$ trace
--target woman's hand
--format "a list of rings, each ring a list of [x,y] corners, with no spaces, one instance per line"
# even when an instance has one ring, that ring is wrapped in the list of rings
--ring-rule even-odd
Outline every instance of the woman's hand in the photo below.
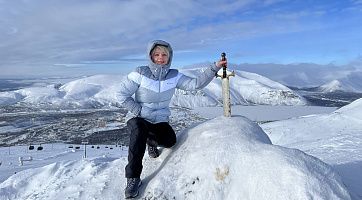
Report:
[[[227,66],[227,60],[222,60],[215,62],[215,65],[220,68],[224,67],[222,66]]]

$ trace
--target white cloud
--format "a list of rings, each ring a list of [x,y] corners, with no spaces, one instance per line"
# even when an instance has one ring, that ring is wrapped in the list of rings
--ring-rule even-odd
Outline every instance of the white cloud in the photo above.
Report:
[[[311,14],[302,10],[297,12],[286,9],[278,15],[270,11],[259,12],[253,8],[264,9],[275,4],[282,4],[285,0],[266,0],[261,3],[257,0],[227,1],[222,2],[214,0],[207,1],[177,0],[153,1],[135,0],[131,1],[109,0],[39,0],[35,1],[25,0],[0,1],[0,69],[7,68],[9,73],[16,67],[21,74],[21,66],[47,66],[57,63],[80,63],[86,61],[121,60],[130,56],[144,54],[147,42],[154,39],[164,39],[169,41],[179,50],[196,50],[201,47],[205,48],[209,45],[214,45],[220,41],[227,41],[245,39],[271,34],[300,31],[314,25],[302,24],[298,20]],[[249,17],[250,13],[254,12],[255,16]]]
[[[353,3],[358,5],[362,5],[362,0],[352,0]]]
[[[117,1],[113,0],[103,1],[59,1],[53,0],[23,1],[0,2],[1,10],[0,20],[1,30],[0,58],[4,64],[13,64],[25,62],[35,63],[46,60],[53,61],[73,62],[81,60],[114,58],[120,55],[132,54],[145,46],[145,42],[158,37],[158,31],[172,29],[179,26],[184,26],[198,16],[208,16],[238,8],[227,6],[220,6],[220,10],[216,8],[216,3],[211,3],[205,10],[214,12],[202,12],[205,3],[194,3],[190,1],[166,1],[162,3],[154,1]],[[238,3],[241,7],[245,3]]]

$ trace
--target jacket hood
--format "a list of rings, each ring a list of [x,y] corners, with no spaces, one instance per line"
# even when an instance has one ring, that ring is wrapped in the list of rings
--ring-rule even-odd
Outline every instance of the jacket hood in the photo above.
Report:
[[[171,46],[168,42],[161,40],[155,40],[153,41],[152,41],[148,44],[147,53],[149,61],[149,67],[154,76],[158,78],[164,78],[168,72],[170,68],[172,60],[173,55],[173,51]],[[169,53],[169,59],[167,64],[163,65],[156,64],[152,61],[151,54],[152,50],[158,45],[164,46],[168,49]]]

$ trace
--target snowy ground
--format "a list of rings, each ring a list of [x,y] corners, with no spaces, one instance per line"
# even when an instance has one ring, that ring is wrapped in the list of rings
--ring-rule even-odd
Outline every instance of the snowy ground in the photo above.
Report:
[[[311,115],[312,114],[316,114],[329,113],[338,109],[334,107],[308,106],[277,106],[259,105],[251,106],[233,105],[232,108],[232,115],[241,115],[246,117],[254,121],[261,122],[270,121],[283,120],[301,116]],[[199,107],[194,109],[198,113],[204,118],[211,119],[216,117],[223,113],[223,107]]]
[[[293,192],[297,190],[301,191],[312,192],[312,196],[322,199],[349,199],[345,192],[344,184],[354,200],[361,199],[359,189],[362,185],[360,174],[361,168],[360,164],[362,152],[359,138],[361,126],[355,118],[359,111],[343,111],[354,114],[354,118],[348,118],[353,126],[349,126],[347,120],[340,123],[334,121],[335,129],[340,126],[343,131],[350,133],[351,138],[347,140],[336,137],[327,138],[329,134],[333,134],[333,127],[325,134],[321,131],[315,131],[316,135],[321,134],[325,136],[310,142],[306,141],[298,143],[292,142],[295,138],[285,135],[289,142],[278,142],[272,132],[276,131],[279,123],[283,123],[283,130],[292,130],[287,127],[297,126],[299,130],[309,130],[304,126],[318,128],[317,123],[313,126],[306,124],[299,125],[298,121],[305,121],[310,118],[312,122],[327,116],[341,115],[334,112],[337,108],[294,106],[234,106],[233,115],[237,120],[234,125],[225,127],[222,119],[207,121],[194,128],[187,130],[179,138],[181,142],[174,149],[164,150],[162,156],[156,159],[150,159],[145,156],[143,177],[144,183],[141,189],[141,196],[147,199],[157,198],[198,199],[202,198],[211,199],[258,199],[267,197],[261,195],[260,190],[268,190],[270,195],[268,199],[276,199],[277,193],[280,199],[306,199],[306,194]],[[87,147],[87,158],[84,160],[84,145],[75,151],[75,144],[71,150],[68,144],[45,144],[43,151],[32,150],[28,150],[28,146],[16,146],[0,148],[1,159],[0,172],[0,199],[65,199],[123,199],[124,173],[127,152],[125,147],[107,146],[103,145],[95,148]],[[318,158],[332,166],[331,168],[308,156],[297,152],[268,144],[267,139],[261,139],[261,143],[253,140],[264,134],[257,127],[236,115],[243,115],[253,120],[262,121],[282,120],[277,122],[261,124],[273,143],[290,148],[298,148]],[[221,113],[221,108],[199,108],[195,110],[202,115],[211,119]],[[233,159],[227,156],[230,149],[241,152],[232,155]],[[310,188],[324,187],[324,194]],[[24,161],[22,166],[19,166],[19,157],[31,161]],[[246,140],[238,138],[238,135],[249,134]],[[321,173],[323,178],[323,184],[316,181]],[[279,168],[284,173],[277,175],[275,168]],[[230,148],[235,140],[242,144],[234,144],[237,148]],[[332,168],[341,175],[341,179],[332,172]],[[279,179],[272,181],[272,177],[284,177],[283,180]],[[248,173],[254,175],[249,179],[244,179]],[[212,191],[207,194],[201,193],[204,189]],[[307,171],[315,167],[319,170],[313,172]],[[194,167],[189,161],[194,159],[196,163]],[[210,183],[203,181],[215,177]],[[289,192],[279,193],[287,187]],[[295,163],[288,167],[283,167],[288,163]],[[238,192],[233,192],[236,183]],[[223,135],[217,130],[221,126]],[[296,181],[301,183],[292,188]],[[326,124],[329,119],[322,125],[328,128]],[[188,154],[185,150],[195,152]],[[236,160],[238,154],[243,155]],[[298,193],[298,198],[292,195]],[[305,132],[300,132],[302,137]],[[346,151],[347,146],[351,147]],[[309,175],[300,175],[304,173]]]
[[[84,155],[84,145],[79,145],[80,149],[74,152],[74,149],[70,149],[68,144],[43,144],[44,151],[37,151],[36,149],[39,145],[35,145],[35,150],[32,151],[28,150],[28,146],[15,146],[0,148],[0,152],[2,165],[0,167],[0,182],[4,181],[6,178],[15,173],[25,169],[43,166],[61,160],[78,160]],[[258,122],[263,121],[272,121],[293,118],[306,115],[322,113],[329,113],[337,109],[336,108],[330,107],[304,106],[262,106],[233,106],[232,115],[241,115]],[[112,151],[107,150],[104,145],[100,145],[100,149],[105,149],[108,151],[100,151],[97,148],[93,149],[88,146],[88,153],[90,157],[103,156],[103,154],[107,154],[117,158],[121,155],[126,154],[123,152],[119,152],[119,147],[117,148],[113,145],[109,145],[109,147],[114,147]],[[199,108],[195,108],[195,112],[200,114],[203,118],[211,119],[219,116],[222,111],[222,107],[201,107]],[[25,158],[31,156],[34,160],[31,162],[24,162],[24,166],[18,166],[18,158],[21,156]],[[179,120],[184,121],[189,118],[180,115],[185,113],[181,112],[179,113],[174,113],[172,120],[174,121]]]
[[[127,147],[122,146],[110,145],[86,145],[80,145],[64,144],[59,143],[55,144],[42,144],[43,150],[37,150],[40,145],[34,145],[34,150],[29,150],[29,146],[18,146],[4,147],[0,148],[0,163],[1,161],[0,170],[0,182],[2,182],[12,175],[24,170],[34,168],[41,167],[53,163],[61,161],[73,161],[82,160],[85,155],[84,150],[86,146],[86,157],[88,158],[103,157],[116,158],[123,157],[127,155]],[[21,156],[23,160],[33,159],[30,161],[23,161],[23,165],[21,165],[19,159]],[[75,148],[79,147],[79,149]]]
[[[350,199],[349,194],[340,177],[331,167],[317,159],[298,150],[272,145],[268,137],[257,124],[244,117],[218,117],[212,120],[201,123],[197,126],[183,131],[178,135],[178,143],[174,148],[164,149],[160,157],[156,159],[151,159],[146,155],[144,162],[144,170],[142,175],[143,183],[141,189],[140,196],[145,199],[273,199],[277,200],[286,199]],[[121,151],[117,157],[110,155],[106,157],[102,156],[88,159],[80,159],[81,154],[67,153],[74,156],[74,161],[63,160],[38,168],[33,168],[19,172],[0,184],[0,199],[47,199],[51,200],[64,199],[123,199],[123,189],[125,184],[124,173],[124,167],[126,163],[125,155]]]
[[[316,157],[329,164],[342,176],[344,182],[350,191],[353,199],[362,199],[362,138],[362,99],[359,99],[344,107],[328,114],[313,115],[286,120],[263,124],[261,126],[269,136],[273,143],[279,145],[291,148],[296,148]]]

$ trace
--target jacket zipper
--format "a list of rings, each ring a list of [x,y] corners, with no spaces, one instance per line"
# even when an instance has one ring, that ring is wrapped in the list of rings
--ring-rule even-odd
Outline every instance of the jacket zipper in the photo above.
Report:
[[[160,70],[160,71],[158,79],[159,81],[159,92],[160,94],[161,82],[162,68]]]
[[[158,79],[159,85],[159,95],[161,92],[161,81],[162,69],[161,67]],[[154,116],[154,120],[157,121],[157,116]],[[158,104],[160,104],[159,101]],[[159,99],[159,96],[158,97]]]

